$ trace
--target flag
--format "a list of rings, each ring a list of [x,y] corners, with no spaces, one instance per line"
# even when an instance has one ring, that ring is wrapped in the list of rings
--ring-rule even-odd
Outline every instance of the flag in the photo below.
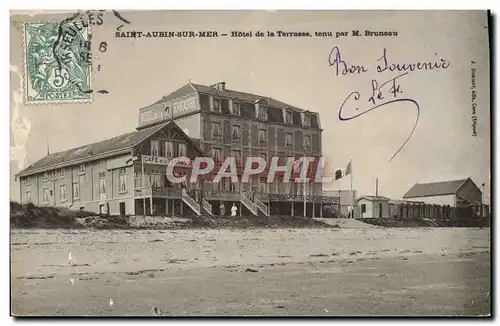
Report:
[[[343,177],[352,173],[352,169],[351,162],[350,160],[346,168],[344,169],[342,169],[336,170],[335,175],[335,180],[341,179]]]

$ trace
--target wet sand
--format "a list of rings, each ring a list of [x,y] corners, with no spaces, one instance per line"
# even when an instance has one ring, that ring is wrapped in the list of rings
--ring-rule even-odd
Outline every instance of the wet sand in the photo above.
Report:
[[[489,229],[455,228],[431,229],[378,229],[369,229],[209,230],[149,231],[103,231],[15,230],[12,235],[12,313],[16,315],[141,315],[152,316],[154,307],[158,307],[163,315],[282,315],[488,315],[490,307],[490,270]],[[69,251],[74,259],[68,262]]]

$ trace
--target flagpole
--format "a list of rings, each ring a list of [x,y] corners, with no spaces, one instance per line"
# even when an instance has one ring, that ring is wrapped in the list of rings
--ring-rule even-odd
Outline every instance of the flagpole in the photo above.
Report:
[[[352,160],[351,158],[349,162],[350,166],[350,199],[350,204],[351,218],[354,218],[354,215],[352,201],[353,194],[352,185],[352,170],[353,172],[352,165]]]
[[[141,164],[142,184],[143,205],[143,215],[146,216],[146,200],[145,196],[146,196],[145,192],[146,188],[145,185],[145,181],[144,162],[144,157],[141,156]]]
[[[306,217],[306,183],[304,179],[303,181],[303,204],[304,208],[303,209],[303,216]],[[305,154],[306,153],[304,153],[302,165],[302,168],[304,168]],[[306,177],[307,179],[307,176]]]

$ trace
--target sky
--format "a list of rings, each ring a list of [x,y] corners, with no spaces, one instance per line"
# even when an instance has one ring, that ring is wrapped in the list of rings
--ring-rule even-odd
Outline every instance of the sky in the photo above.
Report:
[[[304,109],[319,112],[323,131],[322,151],[330,167],[343,168],[352,160],[352,182],[359,195],[374,195],[377,178],[379,182],[379,194],[398,199],[415,183],[454,180],[470,177],[479,186],[486,184],[485,200],[489,203],[490,159],[489,45],[486,12],[407,12],[331,11],[287,12],[279,11],[217,12],[119,11],[130,24],[124,23],[111,12],[103,12],[103,24],[92,26],[92,88],[108,90],[109,94],[95,94],[92,103],[24,104],[22,78],[24,74],[24,60],[22,24],[26,22],[61,21],[69,14],[31,15],[11,16],[10,46],[11,108],[11,199],[19,199],[19,184],[13,180],[16,173],[46,155],[48,142],[51,153],[98,141],[132,131],[137,125],[138,109],[149,105],[189,82],[208,85],[223,81],[229,89],[268,96]],[[386,102],[392,95],[387,86],[382,90],[384,98],[371,103],[373,79],[380,85],[402,73],[394,71],[376,72],[385,48],[388,63],[449,62],[449,68],[413,71],[396,79],[400,92],[397,98],[409,100],[383,105],[347,122],[339,119],[339,110],[350,93],[359,91],[360,99],[347,101],[342,110],[342,116],[352,116]],[[115,33],[121,24],[120,31],[216,31],[220,34],[235,31],[253,31],[253,38],[116,38]],[[255,37],[256,31],[311,32],[333,32],[333,37]],[[366,72],[343,75],[341,68],[338,76],[334,58],[329,55],[336,46],[346,64],[364,66]],[[472,136],[471,66],[476,69],[475,85],[476,97],[477,136]],[[336,36],[338,32],[353,31],[397,31],[397,36]],[[345,178],[326,185],[324,189],[350,189],[350,178]],[[390,161],[412,131],[417,117],[417,104],[419,109],[418,122],[411,137],[401,151]],[[106,52],[98,51],[102,42],[106,42]]]

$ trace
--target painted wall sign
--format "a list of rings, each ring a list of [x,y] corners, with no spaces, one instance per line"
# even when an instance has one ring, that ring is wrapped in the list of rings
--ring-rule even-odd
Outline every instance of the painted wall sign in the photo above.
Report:
[[[171,158],[156,156],[146,155],[142,155],[142,162],[148,164],[166,165],[170,164],[168,163],[172,160]],[[189,166],[192,164],[190,163],[179,162],[175,163],[175,166]]]
[[[170,159],[166,157],[154,156],[146,155],[142,155],[142,161],[145,163],[155,164],[162,165],[168,165],[168,164],[170,161]]]
[[[174,117],[198,110],[198,105],[197,100],[195,95],[184,98],[167,102],[157,104],[149,108],[140,111],[139,116],[139,126],[142,126],[153,123],[163,120],[167,120],[171,118],[173,113]]]

